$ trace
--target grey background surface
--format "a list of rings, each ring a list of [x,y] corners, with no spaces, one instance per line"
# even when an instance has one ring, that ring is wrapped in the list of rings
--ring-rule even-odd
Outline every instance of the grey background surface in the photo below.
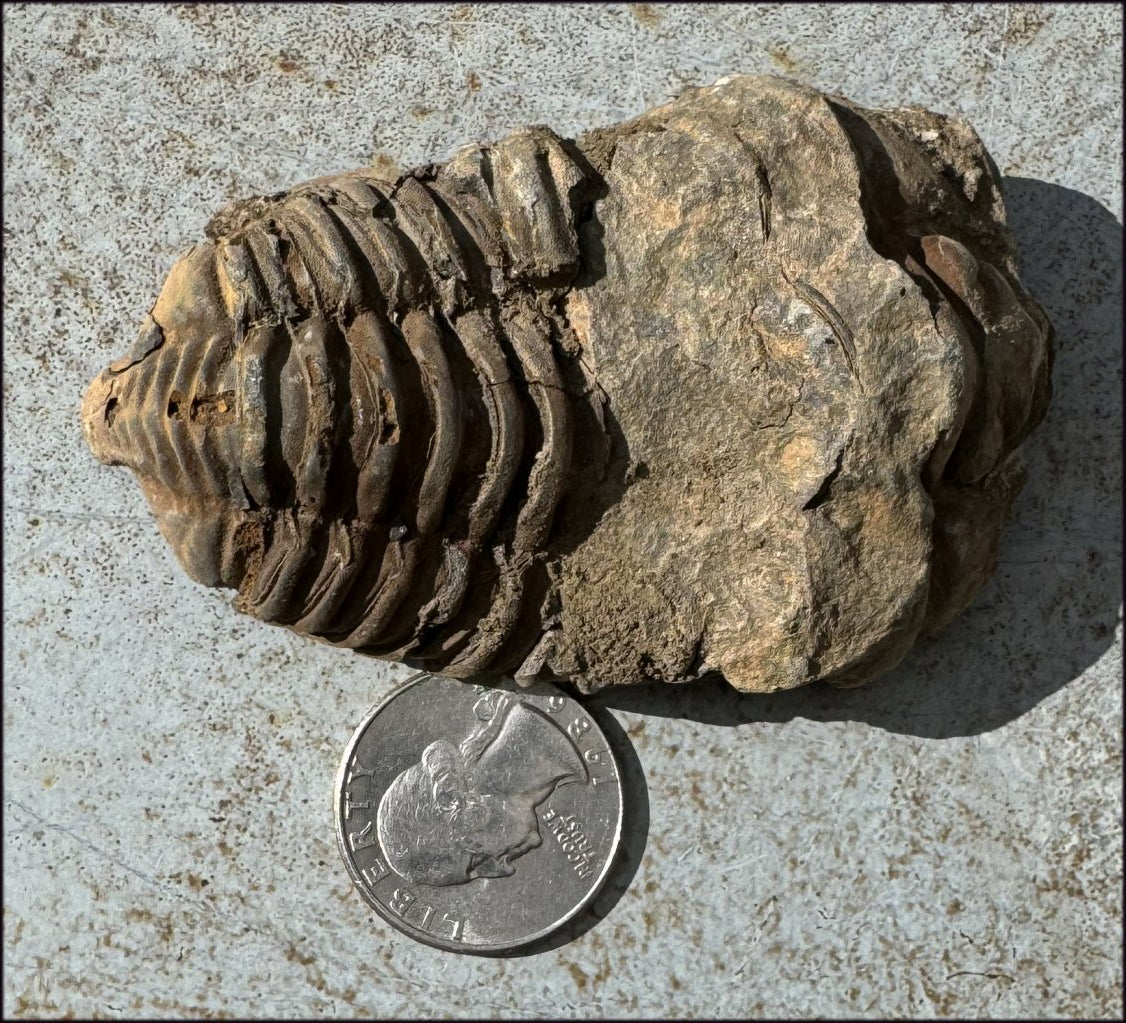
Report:
[[[1121,1012],[1121,94],[1122,20],[1117,6],[288,6],[218,7],[6,5],[4,9],[4,1015],[757,1016],[1096,1016]],[[416,944],[376,919],[352,890],[333,843],[330,783],[354,723],[408,671],[315,644],[234,614],[224,593],[194,586],[173,561],[129,472],[101,468],[83,446],[77,408],[88,379],[127,349],[169,266],[223,202],[377,160],[409,166],[530,122],[567,134],[610,123],[732,71],[788,74],[868,105],[922,104],[971,119],[1000,166],[1029,289],[1044,303],[1059,332],[1054,407],[1027,447],[1030,475],[993,581],[961,620],[868,690],[738,698],[718,687],[601,697],[602,716],[632,740],[630,836],[622,864],[574,940],[513,959],[462,958]]]

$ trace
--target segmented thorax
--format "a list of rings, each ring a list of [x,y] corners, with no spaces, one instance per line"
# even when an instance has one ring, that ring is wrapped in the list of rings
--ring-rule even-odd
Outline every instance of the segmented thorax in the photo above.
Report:
[[[550,558],[567,539],[567,506],[582,503],[575,483],[597,479],[610,454],[597,390],[577,356],[558,303],[581,267],[575,220],[591,197],[593,173],[548,130],[533,129],[390,183],[364,171],[313,181],[286,194],[236,203],[211,220],[207,235],[172,271],[131,355],[100,375],[87,395],[84,419],[91,444],[103,461],[135,469],[168,540],[195,580],[238,589],[238,609],[326,640],[462,675],[512,668],[538,639],[548,608]]]

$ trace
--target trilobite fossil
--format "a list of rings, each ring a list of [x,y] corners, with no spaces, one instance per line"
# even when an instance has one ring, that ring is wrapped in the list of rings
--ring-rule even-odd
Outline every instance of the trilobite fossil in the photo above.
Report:
[[[996,169],[968,125],[914,108],[876,113],[781,79],[730,77],[631,121],[569,142],[538,126],[390,180],[365,169],[228,206],[173,269],[129,356],[104,371],[88,390],[82,415],[89,444],[103,462],[132,467],[176,556],[200,584],[237,589],[237,609],[314,637],[458,677],[499,674],[572,680],[583,690],[650,679],[683,681],[717,669],[742,690],[772,690],[816,679],[855,684],[898,662],[920,632],[940,628],[969,601],[991,571],[998,534],[1020,482],[1019,445],[1042,416],[1048,399],[1051,326],[1017,281]]]

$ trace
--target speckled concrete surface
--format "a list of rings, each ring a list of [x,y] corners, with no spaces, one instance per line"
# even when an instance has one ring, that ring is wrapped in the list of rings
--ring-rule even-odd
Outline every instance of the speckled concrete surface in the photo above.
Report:
[[[230,8],[4,6],[4,1016],[318,1016],[1110,1016],[1121,1012],[1121,319],[1121,13],[1114,5],[989,7],[415,6]],[[596,701],[633,739],[630,840],[611,885],[571,941],[508,960],[459,957],[428,949],[386,928],[351,890],[333,843],[329,786],[353,723],[405,673],[235,616],[221,593],[194,586],[172,561],[128,472],[101,469],[83,447],[77,408],[87,379],[125,349],[167,269],[222,202],[379,159],[410,165],[525,123],[546,122],[564,134],[615,121],[729,71],[788,73],[871,106],[916,102],[971,118],[1001,167],[1029,286],[1059,329],[1055,406],[1029,447],[1030,476],[995,579],[962,620],[872,689],[738,699],[718,687],[603,697]]]

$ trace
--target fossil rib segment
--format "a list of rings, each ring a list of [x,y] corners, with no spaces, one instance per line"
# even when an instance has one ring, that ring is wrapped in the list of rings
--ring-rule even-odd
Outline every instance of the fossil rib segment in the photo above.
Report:
[[[601,429],[600,396],[563,348],[568,330],[554,306],[579,267],[574,218],[594,185],[551,132],[539,128],[462,156],[463,165],[388,183],[362,171],[310,183],[288,194],[236,203],[210,221],[206,241],[178,263],[143,330],[135,354],[102,374],[87,400],[87,433],[102,460],[136,470],[177,554],[198,582],[238,588],[238,609],[340,644],[441,665],[457,674],[496,666],[529,599],[543,598],[552,527],[572,478],[572,455],[595,481],[608,453]],[[520,208],[502,207],[491,189],[523,196]]]

